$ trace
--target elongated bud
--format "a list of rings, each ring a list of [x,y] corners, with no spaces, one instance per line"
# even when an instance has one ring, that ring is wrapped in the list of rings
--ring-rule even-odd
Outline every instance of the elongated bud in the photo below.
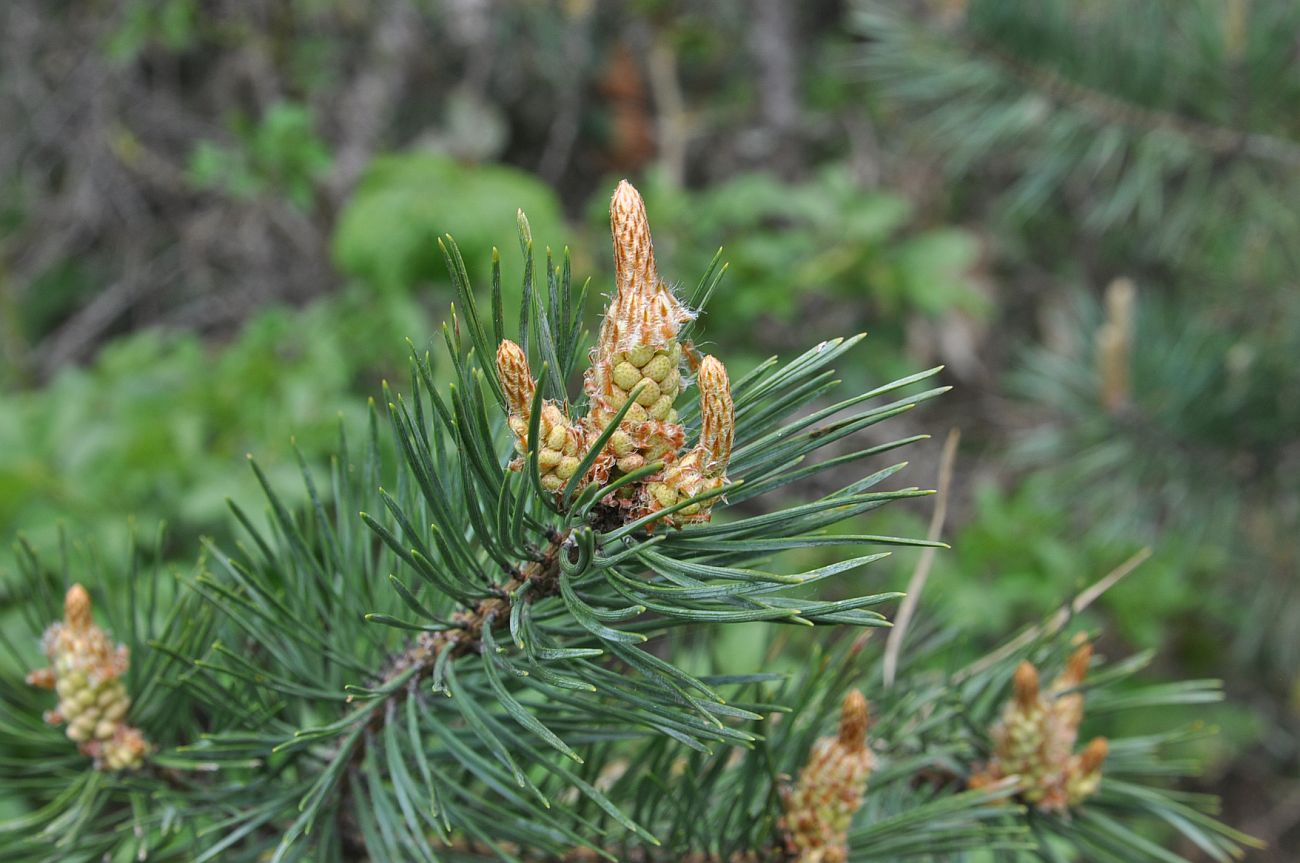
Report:
[[[1136,300],[1136,288],[1134,282],[1127,278],[1119,278],[1110,283],[1106,290],[1105,299],[1107,320],[1116,326],[1126,342],[1131,341],[1134,333],[1134,311]]]
[[[1106,321],[1095,333],[1097,371],[1100,383],[1100,394],[1103,407],[1113,413],[1121,410],[1129,404],[1132,389],[1130,370],[1134,336],[1136,289],[1131,279],[1117,279],[1108,286],[1105,297]]]
[[[656,268],[648,219],[642,197],[630,183],[623,179],[617,188],[611,201],[610,215],[615,264],[615,292],[601,328],[596,350],[596,361],[617,362],[614,355],[638,348],[668,349],[672,347],[682,324],[691,319],[692,314],[660,279]]]
[[[1108,755],[1109,747],[1107,739],[1103,737],[1096,737],[1087,744],[1080,756],[1080,766],[1084,774],[1097,772]]]
[[[870,716],[868,702],[859,690],[854,689],[847,694],[842,703],[838,738],[840,745],[850,752],[857,752],[865,749]]]
[[[530,371],[527,358],[520,346],[511,340],[503,340],[498,348],[496,359],[498,375],[505,393],[510,414],[529,421],[536,385]]]
[[[635,290],[644,285],[657,285],[658,280],[648,219],[642,195],[625,179],[618,184],[611,200],[610,209],[610,221],[614,252],[616,279],[616,291]]]
[[[701,403],[701,426],[700,443],[709,454],[710,460],[707,470],[709,474],[719,476],[724,474],[731,455],[734,439],[734,408],[727,371],[722,363],[713,356],[706,356],[701,364],[698,377]]]
[[[1065,779],[1065,796],[1067,805],[1077,806],[1098,791],[1102,780],[1101,767],[1108,754],[1109,747],[1106,738],[1098,737],[1089,742],[1082,752],[1070,760]]]
[[[710,355],[701,362],[698,381],[700,391],[702,424],[699,444],[669,465],[661,477],[647,484],[642,504],[637,511],[643,513],[667,508],[705,493],[722,489],[726,484],[726,469],[731,455],[734,437],[734,409],[727,372],[722,363]],[[713,507],[721,498],[715,497],[687,505],[674,514],[665,517],[666,523],[678,525],[708,521]]]
[[[1129,349],[1120,331],[1112,324],[1106,323],[1098,329],[1095,338],[1099,381],[1102,406],[1109,412],[1114,413],[1126,407],[1129,401],[1131,387],[1129,377]]]
[[[1052,756],[1059,761],[1068,757],[1076,742],[1078,728],[1083,718],[1084,706],[1084,694],[1080,689],[1089,668],[1093,650],[1092,645],[1084,641],[1070,656],[1063,671],[1053,683],[1052,690],[1056,697],[1051,706],[1052,716],[1052,733],[1049,744],[1052,748]]]
[[[1017,668],[1013,677],[1013,688],[1015,702],[1020,709],[1027,712],[1033,709],[1037,704],[1039,697],[1039,676],[1035,667],[1027,661],[1023,661]]]

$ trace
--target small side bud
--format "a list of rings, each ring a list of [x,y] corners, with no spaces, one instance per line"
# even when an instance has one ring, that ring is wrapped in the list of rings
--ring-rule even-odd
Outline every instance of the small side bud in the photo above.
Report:
[[[536,451],[540,485],[548,491],[559,492],[574,475],[580,463],[583,440],[582,432],[571,422],[562,406],[553,400],[544,400],[539,411],[537,441],[528,439],[536,388],[525,354],[518,344],[504,339],[497,350],[496,366],[507,401],[509,426],[516,438],[516,449],[520,457],[512,462],[511,469],[521,470],[531,452]]]
[[[1066,771],[1065,784],[1065,803],[1070,806],[1078,806],[1098,791],[1102,781],[1101,767],[1108,753],[1108,743],[1104,737],[1093,738],[1080,754],[1071,758]]]
[[[51,690],[55,688],[57,681],[53,668],[43,668],[32,671],[26,676],[25,681],[28,685],[42,689]]]
[[[712,476],[720,476],[724,474],[731,455],[734,441],[734,408],[728,374],[724,365],[713,356],[706,356],[701,364],[698,376],[701,404],[701,426],[700,443],[708,453],[710,461],[705,471]]]
[[[1030,711],[1036,706],[1039,698],[1039,676],[1035,667],[1027,661],[1023,661],[1017,668],[1013,677],[1013,687],[1015,703],[1023,711]]]
[[[1069,658],[1064,672],[1058,681],[1057,688],[1060,689],[1077,687],[1083,683],[1090,665],[1093,649],[1091,643],[1085,643],[1074,651]]]
[[[847,694],[842,703],[838,738],[840,743],[847,751],[856,752],[866,748],[866,738],[870,717],[868,702],[859,690],[854,689]]]
[[[528,422],[536,386],[530,370],[527,358],[520,346],[511,340],[503,340],[498,348],[496,359],[497,372],[506,396],[510,414]]]
[[[1088,774],[1098,771],[1108,755],[1109,745],[1106,737],[1096,737],[1087,744],[1080,756],[1080,766],[1083,773]]]

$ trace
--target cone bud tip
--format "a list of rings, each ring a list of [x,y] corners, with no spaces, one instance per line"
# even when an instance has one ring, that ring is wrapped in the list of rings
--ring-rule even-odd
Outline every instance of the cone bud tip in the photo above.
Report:
[[[1079,763],[1083,774],[1089,774],[1097,772],[1108,755],[1109,745],[1106,737],[1096,737],[1089,742],[1081,754]]]
[[[1062,676],[1063,682],[1072,687],[1079,686],[1085,678],[1092,658],[1093,648],[1090,643],[1084,643],[1073,652],[1068,659],[1065,672]]]
[[[1034,707],[1039,697],[1039,675],[1033,664],[1024,660],[1017,668],[1013,677],[1013,687],[1016,704],[1023,710],[1028,710]]]
[[[77,582],[69,588],[65,596],[65,622],[73,629],[86,629],[93,624],[91,599],[85,588]]]
[[[535,382],[530,371],[527,358],[520,346],[511,340],[507,339],[502,341],[498,348],[496,359],[497,372],[502,385],[511,414],[528,419],[535,391]]]
[[[840,724],[838,737],[840,744],[852,751],[859,751],[866,747],[866,736],[870,720],[869,704],[859,689],[854,689],[847,694],[842,702]]]

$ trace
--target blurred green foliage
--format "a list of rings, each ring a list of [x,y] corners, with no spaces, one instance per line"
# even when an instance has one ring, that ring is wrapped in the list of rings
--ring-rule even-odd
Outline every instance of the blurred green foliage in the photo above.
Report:
[[[422,284],[446,281],[445,263],[437,239],[451,230],[477,285],[486,285],[494,246],[506,242],[517,233],[516,214],[519,209],[527,213],[539,256],[546,244],[563,240],[566,230],[556,193],[531,174],[506,166],[464,164],[432,152],[384,156],[373,162],[341,215],[332,242],[334,260],[342,271],[386,293],[404,292]],[[503,279],[503,288],[509,287],[518,305],[518,279]],[[514,255],[503,255],[507,266],[514,265]]]
[[[171,51],[181,51],[189,48],[200,34],[200,9],[196,0],[133,0],[126,4],[119,24],[112,32],[106,46],[108,56],[120,63],[132,61],[148,48],[155,45]]]
[[[108,544],[119,540],[130,516],[147,529],[166,521],[177,557],[192,558],[197,536],[225,528],[227,498],[260,512],[261,493],[241,456],[254,451],[272,475],[297,476],[292,446],[317,463],[335,448],[340,422],[363,437],[366,409],[357,392],[375,393],[380,376],[403,370],[399,333],[422,341],[431,330],[422,308],[407,297],[378,297],[354,291],[303,310],[269,309],[250,321],[234,341],[216,348],[191,335],[147,330],[113,342],[89,368],[66,368],[43,390],[0,393],[0,536],[27,535],[35,545],[49,547],[61,525],[73,539]],[[0,570],[7,569],[8,543],[0,556]]]
[[[316,185],[330,169],[332,162],[330,152],[315,131],[313,114],[306,106],[289,103],[276,103],[255,123],[242,116],[233,118],[231,125],[237,144],[223,145],[210,140],[200,141],[192,152],[189,167],[190,179],[201,188],[218,190],[235,198],[252,198],[269,194],[280,194],[302,210],[312,205]]]

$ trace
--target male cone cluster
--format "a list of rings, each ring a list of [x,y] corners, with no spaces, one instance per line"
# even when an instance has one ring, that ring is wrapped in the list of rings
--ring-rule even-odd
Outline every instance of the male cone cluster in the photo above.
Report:
[[[788,849],[796,863],[844,863],[848,858],[847,833],[854,815],[861,806],[874,761],[866,736],[869,720],[869,707],[861,692],[852,689],[842,701],[839,734],[817,739],[795,787],[785,795],[785,826]]]
[[[140,731],[124,722],[131,702],[121,678],[130,663],[125,646],[114,645],[106,632],[93,623],[90,595],[80,584],[74,584],[65,595],[65,617],[48,628],[42,638],[43,651],[52,663],[50,667],[31,672],[27,678],[28,684],[57,691],[59,701],[56,709],[45,714],[46,721],[53,726],[67,722],[67,736],[79,744],[80,751],[94,758],[97,768],[115,770],[139,768],[150,748]]]
[[[702,428],[699,444],[683,453],[686,438],[675,404],[685,384],[681,365],[691,352],[678,340],[681,327],[694,316],[658,276],[644,203],[634,186],[623,180],[610,202],[615,264],[615,289],[605,314],[583,385],[590,404],[586,417],[574,422],[563,406],[551,400],[543,401],[539,420],[538,465],[542,486],[550,492],[564,488],[607,427],[631,399],[621,421],[579,484],[603,483],[660,462],[664,468],[623,489],[604,502],[624,512],[628,519],[643,517],[723,486],[734,437],[734,410],[726,368],[715,357],[704,357],[698,365]],[[495,364],[508,402],[509,422],[522,457],[532,452],[528,435],[536,384],[522,348],[507,339],[499,347]],[[671,525],[708,520],[715,497],[704,502],[691,504],[661,519]],[[519,470],[527,461],[521,457],[512,466]]]
[[[1083,713],[1083,694],[1077,690],[1084,680],[1092,654],[1091,646],[1085,643],[1070,656],[1065,670],[1053,683],[1048,693],[1041,690],[1037,669],[1030,662],[1022,662],[1013,676],[1013,694],[998,725],[993,729],[994,755],[985,768],[970,779],[971,787],[982,787],[1013,775],[1019,778],[1019,795],[1026,802],[1043,811],[1063,811],[1080,803],[1098,790],[1101,779],[1101,766],[1108,752],[1106,738],[1096,737],[1077,755],[1074,750]]]

